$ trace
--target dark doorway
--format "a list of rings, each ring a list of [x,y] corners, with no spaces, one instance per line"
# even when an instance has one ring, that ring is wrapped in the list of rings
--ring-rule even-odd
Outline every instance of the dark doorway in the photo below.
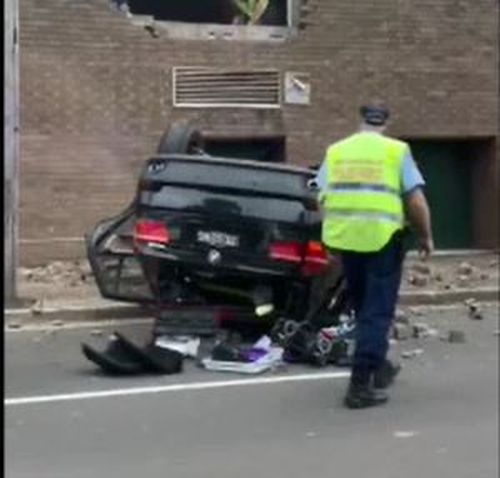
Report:
[[[472,246],[472,214],[471,193],[472,189],[471,178],[471,161],[464,153],[463,145],[459,142],[418,140],[410,142],[414,157],[426,181],[426,194],[431,210],[433,221],[433,230],[437,249],[447,249],[468,248]]]
[[[496,229],[491,224],[495,221],[494,217],[498,212],[498,206],[495,202],[495,190],[494,145],[491,139],[451,140],[433,140],[419,139],[417,140],[408,140],[415,159],[426,181],[425,191],[431,209],[436,247],[440,249],[459,249],[481,247],[491,243]]]
[[[285,136],[276,136],[278,137],[254,138],[256,137],[232,138],[207,138],[205,142],[205,149],[208,154],[218,157],[224,157],[240,159],[248,159],[266,162],[284,162],[286,158],[285,155]]]

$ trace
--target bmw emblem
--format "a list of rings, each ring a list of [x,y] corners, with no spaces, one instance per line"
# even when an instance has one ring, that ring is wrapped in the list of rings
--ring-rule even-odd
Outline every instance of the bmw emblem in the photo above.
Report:
[[[207,258],[209,263],[213,265],[220,263],[221,259],[221,254],[218,250],[214,249],[211,249],[208,254],[208,256]]]

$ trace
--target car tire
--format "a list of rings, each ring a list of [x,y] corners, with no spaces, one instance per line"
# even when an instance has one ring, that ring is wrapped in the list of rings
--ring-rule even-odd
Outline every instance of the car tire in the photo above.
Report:
[[[157,150],[157,154],[199,154],[203,152],[203,137],[200,131],[196,127],[191,124],[183,122],[179,122],[173,124],[163,135],[160,140]]]

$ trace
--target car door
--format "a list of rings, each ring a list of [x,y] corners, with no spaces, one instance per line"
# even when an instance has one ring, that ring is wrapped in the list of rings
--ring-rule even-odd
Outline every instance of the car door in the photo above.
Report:
[[[85,236],[85,240],[88,258],[93,271],[96,282],[102,296],[110,299],[130,302],[149,303],[154,302],[154,295],[144,273],[140,261],[134,252],[133,237],[133,229],[136,217],[136,204],[135,199],[130,206],[117,216],[100,222],[93,231]]]

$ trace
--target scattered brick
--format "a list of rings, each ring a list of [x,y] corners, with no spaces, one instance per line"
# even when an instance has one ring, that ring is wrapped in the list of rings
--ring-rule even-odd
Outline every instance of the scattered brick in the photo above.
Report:
[[[415,349],[411,350],[404,351],[401,353],[401,357],[404,358],[408,359],[416,357],[423,354],[424,353],[423,349]]]
[[[397,309],[395,313],[394,320],[397,323],[404,324],[408,325],[410,322],[410,320],[408,316],[405,311],[401,310],[402,309]]]
[[[432,273],[432,269],[430,265],[429,264],[421,263],[418,262],[412,265],[412,269],[416,272],[423,275],[431,275]]]
[[[419,274],[415,274],[411,276],[410,275],[409,283],[417,287],[423,287],[427,286],[429,281],[427,276],[426,276]]]
[[[465,334],[463,331],[459,330],[450,330],[448,334],[448,342],[451,343],[465,343]]]
[[[474,267],[470,264],[467,262],[463,262],[459,265],[458,270],[458,274],[461,275],[469,276],[473,274],[474,270]]]
[[[412,330],[412,336],[415,338],[426,338],[435,336],[439,335],[437,329],[431,328],[428,324],[422,323],[417,323],[413,325]]]
[[[400,323],[396,323],[393,327],[393,335],[396,340],[401,341],[409,339],[411,335],[411,331],[409,327],[407,325]]]

